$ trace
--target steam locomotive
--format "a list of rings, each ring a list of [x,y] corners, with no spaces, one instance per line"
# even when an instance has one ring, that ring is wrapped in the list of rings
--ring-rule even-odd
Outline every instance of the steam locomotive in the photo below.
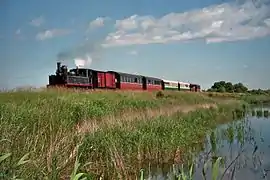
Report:
[[[49,75],[49,83],[46,87],[51,87],[60,86],[70,88],[78,87],[76,88],[95,89],[109,89],[132,90],[150,90],[148,91],[157,90],[168,90],[189,91],[200,92],[200,85],[196,84],[192,84],[188,83],[175,81],[165,80],[153,77],[125,73],[113,71],[101,71],[90,69],[77,67],[69,70],[66,65],[61,65],[61,63],[57,61],[57,66],[56,73],[52,75]]]

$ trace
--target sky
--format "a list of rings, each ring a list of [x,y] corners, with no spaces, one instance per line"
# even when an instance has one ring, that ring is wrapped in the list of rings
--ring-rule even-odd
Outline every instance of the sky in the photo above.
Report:
[[[249,88],[257,88],[266,89],[270,88],[270,0],[239,0],[235,1],[219,0],[191,0],[187,1],[171,0],[142,0],[132,1],[116,0],[112,1],[98,0],[49,0],[45,1],[35,0],[16,1],[12,0],[0,0],[0,88],[13,88],[23,86],[32,86],[39,87],[46,86],[49,74],[54,74],[56,69],[56,62],[60,61],[70,68],[74,68],[76,63],[83,61],[87,67],[99,70],[111,70],[129,73],[134,73],[166,79],[200,84],[203,89],[207,89],[216,81],[224,80],[236,83],[241,82]]]

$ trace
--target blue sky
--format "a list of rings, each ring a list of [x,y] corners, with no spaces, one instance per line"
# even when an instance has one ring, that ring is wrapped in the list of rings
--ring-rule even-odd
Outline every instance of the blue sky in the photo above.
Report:
[[[58,59],[73,68],[79,58],[88,67],[101,70],[113,70],[131,73],[138,73],[173,80],[198,83],[204,88],[208,88],[216,81],[222,80],[235,82],[242,82],[250,88],[270,88],[270,58],[270,0],[259,0],[255,1],[243,0],[235,1],[213,0],[191,0],[187,1],[171,0],[143,0],[131,1],[117,0],[113,1],[95,0],[82,0],[78,1],[64,0],[53,1],[29,0],[25,1],[3,0],[0,4],[0,88],[12,88],[20,86],[45,86],[48,82],[48,75],[54,73]]]

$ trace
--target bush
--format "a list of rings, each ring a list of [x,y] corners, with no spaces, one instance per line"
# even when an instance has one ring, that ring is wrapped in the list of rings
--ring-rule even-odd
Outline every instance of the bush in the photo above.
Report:
[[[164,97],[164,93],[162,91],[158,91],[156,94],[156,98],[163,98]]]

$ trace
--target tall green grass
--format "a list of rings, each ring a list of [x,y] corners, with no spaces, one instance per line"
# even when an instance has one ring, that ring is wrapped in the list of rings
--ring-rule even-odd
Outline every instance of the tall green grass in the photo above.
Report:
[[[239,113],[240,109],[233,111],[238,113],[237,119],[243,119],[240,121],[234,121],[230,122],[224,126],[211,130],[207,133],[209,136],[208,143],[209,147],[202,150],[199,154],[195,152],[194,156],[190,156],[188,161],[183,164],[172,164],[170,169],[165,168],[161,165],[162,171],[158,171],[152,168],[150,170],[151,173],[146,174],[145,170],[141,170],[141,180],[148,179],[154,175],[154,180],[158,173],[164,177],[171,177],[167,179],[182,179],[192,180],[195,173],[198,180],[198,175],[201,175],[200,179],[208,179],[219,180],[228,178],[233,179],[238,168],[243,165],[243,161],[247,155],[245,151],[246,146],[244,145],[251,144],[256,146],[256,142],[254,145],[254,135],[250,126],[246,118],[244,118],[245,114]],[[220,153],[220,149],[224,149],[223,145],[228,146],[230,153],[233,151],[238,151],[238,155],[236,155],[233,159],[229,159],[230,155],[226,156],[222,153]],[[239,149],[236,149],[231,146],[237,142]],[[248,113],[246,112],[243,107],[242,112]],[[219,155],[223,154],[223,156]]]
[[[28,179],[57,179],[70,177],[77,159],[81,163],[81,167],[75,166],[76,172],[93,172],[96,176],[121,177],[127,177],[136,175],[139,169],[144,166],[147,161],[156,163],[174,161],[176,154],[188,151],[191,146],[200,146],[207,130],[215,126],[218,122],[227,121],[231,115],[232,106],[221,106],[217,109],[203,110],[198,110],[187,115],[179,112],[170,117],[163,115],[159,117],[138,119],[134,121],[126,122],[120,117],[126,113],[131,117],[133,112],[140,112],[158,108],[202,104],[219,103],[215,100],[200,93],[191,93],[173,92],[163,93],[163,96],[156,96],[156,93],[144,92],[104,92],[86,93],[57,90],[47,90],[39,92],[31,92],[25,91],[0,93],[0,115],[1,137],[0,156],[4,159],[0,165],[1,173],[9,177],[16,176]],[[93,121],[102,122],[107,115],[115,118],[111,121],[124,121],[120,126],[104,126],[96,131],[83,134],[77,132],[76,125],[82,121]],[[21,166],[14,166],[26,154],[29,161]],[[179,161],[185,159],[181,156]],[[72,173],[74,178],[76,173]]]
[[[233,118],[232,107],[223,105],[216,109],[205,110],[201,109],[187,114],[176,113],[175,115],[168,117],[160,117],[153,119],[148,119],[142,120],[134,124],[132,130],[126,129],[122,127],[110,129],[104,129],[95,133],[88,134],[85,138],[81,147],[80,150],[83,154],[79,160],[83,163],[93,162],[84,168],[85,171],[95,172],[97,175],[109,173],[107,176],[114,176],[121,172],[121,176],[125,179],[132,175],[135,176],[140,169],[146,166],[150,163],[154,166],[158,164],[167,163],[179,163],[188,159],[185,154],[202,148],[205,140],[205,133],[216,127],[217,124],[227,122]],[[109,168],[113,172],[106,172]]]
[[[270,104],[270,95],[253,95],[248,94],[244,95],[240,98],[250,104],[256,104],[254,105],[265,104]]]

